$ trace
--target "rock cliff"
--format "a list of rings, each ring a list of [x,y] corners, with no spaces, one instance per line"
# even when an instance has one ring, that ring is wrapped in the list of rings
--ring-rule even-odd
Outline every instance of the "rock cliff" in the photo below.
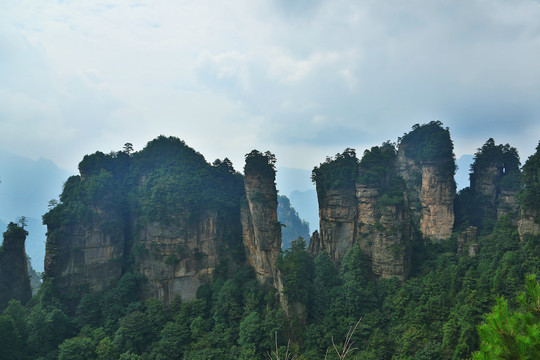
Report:
[[[178,139],[162,136],[150,142],[142,151],[132,154],[123,152],[108,154],[98,153],[86,156],[79,165],[80,175],[68,179],[58,205],[43,217],[48,229],[45,266],[46,277],[55,279],[56,286],[65,293],[80,293],[79,288],[99,292],[113,286],[125,272],[131,272],[144,277],[139,287],[144,298],[156,297],[167,303],[178,295],[184,300],[194,299],[199,286],[208,282],[217,271],[222,275],[230,274],[247,261],[252,265],[260,282],[272,284],[279,289],[280,285],[275,264],[281,250],[281,227],[277,219],[277,192],[275,184],[275,157],[271,154],[254,151],[246,156],[245,177],[236,172],[228,159],[216,161],[211,165],[199,154]]]
[[[92,291],[101,291],[109,287],[121,277],[123,269],[123,260],[125,243],[123,218],[116,210],[106,206],[95,205],[87,208],[86,221],[60,224],[53,222],[48,223],[48,233],[46,245],[45,268],[45,275],[56,279],[56,285],[61,289],[74,289],[80,285],[88,285]]]
[[[471,169],[470,178],[470,191],[460,194],[461,198],[458,202],[461,206],[460,212],[463,213],[460,217],[478,227],[480,233],[485,233],[490,231],[497,219],[506,214],[510,214],[517,221],[519,205],[516,199],[520,186],[520,162],[516,149],[506,145],[496,145],[493,139],[489,139],[476,153]]]
[[[275,184],[275,171],[274,167],[275,159],[273,155],[269,153],[263,154],[255,150],[246,156],[246,162],[244,170],[245,175],[244,179],[245,199],[241,208],[242,236],[249,262],[255,270],[257,278],[260,282],[269,284],[277,281],[277,271],[275,267],[275,263],[280,254],[281,246],[281,226],[277,218],[277,192]]]
[[[314,169],[314,173],[319,201],[320,224],[321,234],[314,233],[309,249],[314,254],[326,250],[333,261],[341,261],[352,245],[358,243],[362,251],[366,254],[371,265],[372,276],[386,278],[395,276],[403,280],[407,278],[410,270],[410,246],[413,234],[411,223],[410,208],[402,179],[396,175],[394,168],[396,153],[393,145],[387,143],[380,147],[375,147],[365,152],[362,161],[358,162],[349,149],[344,153]],[[338,167],[345,166],[345,172]]]
[[[23,304],[29,301],[32,295],[27,267],[27,262],[25,248],[25,240],[28,233],[21,227],[14,223],[9,223],[7,230],[3,234],[3,243],[0,249],[0,313],[8,304],[9,300],[14,299],[18,300]]]
[[[181,216],[176,217],[165,223],[153,221],[143,225],[135,236],[132,251],[135,262],[134,268],[148,280],[143,283],[143,297],[156,297],[168,302],[176,296],[180,296],[185,301],[194,299],[199,286],[210,281],[214,271],[222,259],[226,259],[227,237],[233,236],[238,219],[219,212],[215,210],[208,210],[191,220]]]
[[[454,178],[455,166],[453,151],[453,146],[448,129],[443,129],[441,122],[432,122],[421,126],[415,125],[410,133],[404,135],[400,142],[396,165],[398,173],[405,181],[407,185],[407,189],[415,220],[419,225],[421,233],[426,237],[435,240],[444,239],[451,236],[454,223],[454,202],[456,187]]]
[[[47,278],[55,278],[55,284],[67,294],[87,287],[93,291],[102,291],[113,285],[126,272],[133,272],[147,278],[140,284],[143,297],[157,297],[168,303],[176,295],[185,300],[194,299],[198,286],[209,281],[219,265],[222,272],[231,272],[245,260],[243,243],[240,204],[244,192],[242,176],[234,170],[229,160],[217,160],[211,165],[199,154],[178,139],[162,136],[150,142],[142,151],[132,154],[122,152],[108,154],[98,153],[86,156],[79,166],[81,176],[72,176],[66,183],[58,205],[43,217],[48,229],[46,250],[45,273]]]

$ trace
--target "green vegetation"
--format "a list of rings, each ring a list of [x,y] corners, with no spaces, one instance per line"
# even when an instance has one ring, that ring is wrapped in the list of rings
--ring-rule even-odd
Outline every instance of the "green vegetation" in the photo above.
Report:
[[[522,174],[523,187],[518,195],[521,205],[526,210],[536,210],[540,209],[540,142],[536,148],[536,153],[530,156],[523,167],[523,176]]]
[[[503,298],[499,298],[491,313],[486,316],[485,323],[479,326],[479,330],[481,341],[479,350],[473,354],[473,360],[491,359],[496,360],[514,359],[519,360],[540,359],[540,285],[536,280],[536,275],[528,275],[526,281],[526,291],[517,297],[519,309],[511,310],[507,301]]]
[[[299,237],[306,239],[310,239],[309,225],[307,222],[301,219],[295,209],[291,206],[290,201],[285,195],[278,195],[278,201],[277,216],[279,221],[283,227],[281,232],[282,248],[287,250],[290,246],[291,242]]]
[[[318,193],[323,196],[327,191],[332,189],[353,188],[358,174],[358,161],[355,150],[348,147],[343,153],[335,155],[333,159],[328,157],[325,162],[314,168],[312,172],[312,182],[316,184]]]
[[[491,167],[496,168],[497,184],[503,189],[514,190],[518,190],[520,185],[520,163],[519,156],[516,149],[512,147],[508,144],[504,145],[495,145],[494,139],[490,138],[486,142],[475,154],[474,161],[471,167],[471,172],[470,177],[472,190],[477,188],[477,179],[479,174],[483,173]]]
[[[455,228],[461,230],[470,225],[477,226],[481,234],[487,234],[492,230],[497,218],[497,207],[504,206],[498,198],[501,191],[517,192],[519,190],[521,177],[519,156],[516,149],[508,145],[496,144],[491,137],[475,154],[474,161],[471,167],[470,180],[471,186],[460,191],[455,201],[456,223]]]
[[[443,176],[451,177],[455,174],[456,168],[455,161],[455,157],[453,153],[453,143],[450,137],[449,129],[442,128],[442,122],[438,121],[432,121],[427,124],[420,125],[416,124],[412,127],[412,131],[403,135],[399,140],[399,146],[405,148],[405,154],[408,158],[413,159],[419,163],[430,163],[435,162],[440,163],[445,162],[447,166],[441,167]]]
[[[370,150],[366,150],[359,164],[360,171],[358,176],[358,180],[360,183],[378,187],[388,187],[391,178],[393,174],[394,163],[396,158],[396,152],[395,145],[388,141],[379,146],[372,147]]]
[[[177,138],[158,137],[139,152],[134,153],[127,143],[123,151],[107,155],[99,153],[85,157],[80,165],[81,175],[68,178],[59,202],[43,217],[53,236],[61,237],[60,227],[77,222],[91,222],[104,209],[120,214],[123,227],[138,218],[135,230],[154,220],[165,224],[179,218],[195,221],[202,211],[215,211],[230,224],[224,237],[227,245],[236,252],[217,266],[211,281],[198,288],[196,299],[187,302],[177,298],[165,305],[158,299],[141,297],[141,285],[145,280],[130,263],[125,263],[123,276],[108,290],[93,293],[81,285],[68,291],[58,289],[54,278],[45,278],[43,286],[26,306],[12,300],[0,316],[0,359],[153,359],[235,359],[263,360],[267,356],[303,359],[342,359],[344,352],[355,349],[347,358],[431,360],[468,359],[518,359],[537,356],[540,347],[539,316],[540,287],[533,276],[540,273],[540,237],[531,236],[521,243],[513,218],[503,215],[478,238],[478,256],[458,256],[456,235],[433,245],[418,237],[414,243],[410,279],[401,283],[397,278],[376,280],[371,271],[371,261],[358,244],[352,246],[340,263],[332,262],[325,251],[312,258],[302,237],[292,241],[289,249],[284,250],[276,263],[289,306],[288,313],[283,310],[276,290],[259,284],[251,267],[244,262],[238,213],[243,192],[241,175],[235,172],[229,159],[217,160],[211,165]],[[380,189],[380,206],[398,206],[403,203],[403,181],[390,170],[396,156],[395,145],[386,143],[365,152],[361,162],[350,148],[312,170],[318,190],[353,189],[357,181]],[[430,143],[412,154],[422,162],[454,157],[448,150],[438,153],[433,144],[450,144],[439,121],[416,127],[401,140],[401,144]],[[193,256],[196,261],[205,261],[206,255],[198,247],[192,250],[178,245],[168,257],[161,257],[158,250],[134,240],[130,254],[137,258],[153,255],[172,267],[187,256]],[[524,187],[520,198],[524,207],[538,211],[539,148],[524,166]],[[245,173],[275,179],[275,156],[254,150],[246,156]],[[503,173],[509,176],[515,171],[516,159],[511,148],[503,147],[509,155]],[[478,167],[485,161],[483,151],[478,153]],[[22,231],[15,223],[7,231]],[[527,292],[521,295],[525,278]],[[493,150],[489,142],[486,154]]]
[[[244,175],[249,176],[254,175],[272,179],[272,181],[275,181],[275,176],[276,170],[275,166],[276,160],[275,155],[268,151],[264,153],[262,153],[256,150],[252,150],[250,153],[245,155],[245,160]]]

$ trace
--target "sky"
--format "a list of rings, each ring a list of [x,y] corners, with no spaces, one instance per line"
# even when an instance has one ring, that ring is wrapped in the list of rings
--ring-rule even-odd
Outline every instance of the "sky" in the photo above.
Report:
[[[129,141],[138,151],[159,134],[179,137],[211,161],[228,156],[237,170],[242,170],[244,155],[254,149],[274,152],[279,167],[310,169],[349,146],[359,153],[386,140],[395,141],[415,124],[439,120],[450,129],[457,157],[475,152],[488,138],[517,147],[524,162],[534,151],[540,137],[540,2],[533,0],[402,1],[300,0],[152,0],[76,0],[0,1],[0,149],[33,159],[46,158],[73,174],[84,154],[119,150]]]

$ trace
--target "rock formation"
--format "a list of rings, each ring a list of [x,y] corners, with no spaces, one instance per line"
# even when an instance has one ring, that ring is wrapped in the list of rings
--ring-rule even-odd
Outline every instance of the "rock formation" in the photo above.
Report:
[[[29,301],[32,295],[27,267],[27,262],[25,250],[25,241],[27,233],[23,228],[14,223],[10,223],[4,235],[3,245],[0,248],[0,313],[8,304],[9,300],[13,299],[18,300],[23,304]]]
[[[473,226],[469,226],[466,230],[462,232],[458,235],[457,244],[457,255],[459,256],[463,255],[467,248],[470,255],[472,245],[476,245],[477,248],[477,228]]]
[[[132,250],[137,272],[145,276],[146,280],[143,285],[143,297],[156,297],[168,302],[176,296],[180,296],[185,301],[194,299],[199,286],[210,281],[213,273],[220,260],[226,257],[225,249],[227,249],[226,238],[235,232],[234,226],[238,224],[238,220],[214,210],[205,212],[194,219],[188,219],[180,216],[167,223],[162,223],[154,221],[144,225],[134,237],[134,242]]]
[[[399,175],[405,180],[414,216],[415,222],[419,223],[420,231],[424,236],[433,240],[445,239],[451,236],[454,223],[454,202],[456,187],[454,179],[455,165],[453,153],[453,148],[448,129],[443,129],[440,122],[432,122],[425,125],[419,126],[415,125],[412,131],[404,136],[400,142],[396,166]]]
[[[271,283],[277,280],[277,271],[275,267],[275,263],[280,254],[281,246],[281,226],[277,218],[277,192],[275,184],[275,171],[273,167],[275,160],[271,153],[263,154],[255,150],[246,156],[244,184],[245,190],[245,200],[241,209],[241,218],[243,234],[243,242],[246,248],[246,252],[249,262],[253,266],[258,280],[262,283]]]
[[[410,245],[413,234],[411,223],[410,209],[402,180],[395,175],[394,166],[396,153],[392,144],[385,144],[381,147],[375,147],[365,152],[362,160],[359,164],[350,150],[338,156],[335,160],[324,163],[314,171],[319,201],[320,224],[321,234],[314,233],[309,249],[314,254],[326,250],[333,261],[341,261],[352,245],[358,243],[362,251],[367,255],[371,265],[371,271],[374,276],[386,278],[395,276],[402,280],[407,279],[410,268]],[[334,174],[343,174],[337,179]],[[345,167],[346,171],[338,168]]]
[[[516,220],[519,207],[516,196],[520,186],[520,180],[519,157],[516,150],[508,145],[495,145],[494,140],[490,138],[476,153],[474,162],[471,167],[470,182],[470,207],[464,217],[468,219],[483,232],[490,231],[497,219],[506,214],[511,214]]]
[[[99,152],[85,157],[79,166],[81,176],[73,176],[67,181],[59,204],[43,217],[48,229],[45,271],[47,277],[54,278],[58,288],[68,293],[84,287],[99,292],[113,286],[123,274],[129,271],[143,276],[146,280],[140,283],[143,297],[156,297],[167,303],[178,295],[184,300],[194,299],[199,286],[210,281],[218,266],[220,271],[230,273],[247,260],[252,265],[259,281],[280,287],[274,263],[279,256],[281,247],[281,228],[277,218],[277,193],[275,185],[274,157],[270,153],[262,154],[255,151],[246,156],[245,177],[236,172],[229,160],[217,160],[211,165],[200,155],[176,138],[167,138],[162,136],[151,142],[141,152],[130,155],[122,152],[108,155]]]
[[[89,286],[92,291],[101,291],[109,287],[121,277],[123,268],[123,260],[125,243],[123,218],[115,209],[97,204],[87,208],[89,212],[86,217],[86,221],[66,223],[48,222],[48,233],[46,245],[45,268],[45,274],[49,277],[55,278],[57,286],[61,289],[74,289],[83,284]],[[78,177],[70,179],[70,182],[79,181]]]
[[[518,222],[518,231],[520,236],[520,240],[524,241],[527,236],[540,236],[540,224],[537,219],[538,219],[538,212],[532,209],[528,210],[522,209],[521,211],[520,218]]]

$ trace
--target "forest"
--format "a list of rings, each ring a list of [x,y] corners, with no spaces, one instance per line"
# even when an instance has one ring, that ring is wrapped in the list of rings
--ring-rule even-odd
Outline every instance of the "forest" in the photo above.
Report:
[[[224,249],[212,278],[197,288],[195,298],[187,301],[178,296],[165,304],[158,297],[146,297],[142,289],[148,281],[135,265],[143,258],[165,259],[165,255],[144,253],[147,249],[133,245],[128,257],[121,259],[119,280],[98,292],[81,286],[68,293],[56,278],[45,276],[40,290],[27,304],[12,299],[0,316],[0,359],[55,359],[64,360],[161,359],[400,359],[423,360],[470,359],[540,359],[540,236],[518,234],[518,214],[490,215],[488,200],[475,197],[475,174],[497,161],[501,162],[500,189],[518,189],[516,197],[521,210],[540,215],[540,145],[522,167],[516,150],[508,145],[496,145],[491,138],[477,151],[471,170],[471,186],[459,192],[455,197],[456,220],[452,237],[438,241],[413,236],[410,275],[406,280],[374,277],[370,269],[370,259],[358,244],[353,245],[341,261],[332,261],[326,251],[313,255],[308,248],[309,239],[300,236],[282,250],[275,264],[282,286],[282,294],[273,286],[260,283],[236,239],[240,236],[234,228],[224,235]],[[135,154],[129,147],[112,154],[98,153],[86,156],[79,165],[80,175],[67,179],[59,202],[43,218],[49,226],[49,237],[62,236],[62,229],[92,220],[97,214],[92,209],[98,205],[110,209],[129,225],[135,211],[140,228],[158,220],[165,224],[178,220],[175,214],[181,214],[183,221],[194,222],[209,211],[216,211],[232,223],[239,221],[242,204],[242,174],[236,172],[227,158],[207,164],[202,156],[175,138],[160,137]],[[403,194],[404,181],[387,170],[397,155],[395,143],[386,142],[365,152],[359,161],[354,149],[347,149],[314,169],[312,177],[321,191],[354,187],[355,182],[378,185],[388,204],[396,203],[396,194]],[[430,139],[425,149],[409,154],[424,163],[445,156],[453,157],[451,140],[438,124],[413,127],[415,137]],[[275,156],[254,151],[246,156],[246,171],[275,172]],[[461,250],[457,235],[471,225],[478,227],[477,252],[473,254]],[[185,254],[178,249],[169,265],[174,266]],[[305,232],[307,224],[295,220],[290,226]],[[287,198],[280,200],[281,211],[291,211]],[[398,141],[406,144],[419,140],[407,135]],[[10,224],[8,231],[24,231],[20,225]],[[446,166],[446,174],[454,174],[454,163]],[[429,136],[435,126],[438,136]]]

